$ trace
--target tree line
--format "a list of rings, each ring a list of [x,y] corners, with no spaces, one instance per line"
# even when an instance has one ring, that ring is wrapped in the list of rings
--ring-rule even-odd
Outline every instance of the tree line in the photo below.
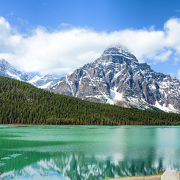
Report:
[[[113,105],[104,104],[85,101],[81,100],[77,98],[63,95],[58,95],[51,92],[45,90],[39,89],[27,83],[16,80],[9,78],[0,76],[0,124],[38,124],[61,125],[180,125],[180,114],[172,113],[159,112],[150,110],[140,110],[133,108],[125,108]]]

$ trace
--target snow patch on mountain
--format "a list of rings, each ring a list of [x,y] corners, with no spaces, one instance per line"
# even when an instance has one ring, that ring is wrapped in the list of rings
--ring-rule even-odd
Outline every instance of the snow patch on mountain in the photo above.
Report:
[[[48,83],[41,86],[39,86],[39,88],[44,89],[49,89],[47,88],[51,87],[52,82],[53,81],[49,82]]]
[[[173,112],[177,113],[178,111],[172,106],[174,105],[168,104],[168,106],[164,105],[166,104],[161,105],[160,103],[156,101],[155,106],[156,107],[162,110],[162,111],[169,112]]]
[[[7,75],[8,75],[13,78],[18,80],[22,80],[21,79],[19,76],[8,71],[6,71]]]
[[[123,101],[124,100],[123,95],[123,93],[121,93],[117,92],[117,87],[114,87],[114,89],[110,89],[110,98],[113,100]]]
[[[28,81],[30,84],[34,84],[41,79],[41,77],[36,75],[32,78],[32,79]]]

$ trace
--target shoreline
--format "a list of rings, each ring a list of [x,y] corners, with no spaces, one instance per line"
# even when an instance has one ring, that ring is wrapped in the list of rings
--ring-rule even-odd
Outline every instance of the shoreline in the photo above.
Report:
[[[160,180],[161,179],[161,175],[152,175],[150,176],[139,176],[135,177],[137,176],[132,177],[128,177],[114,178],[108,178],[104,180]]]

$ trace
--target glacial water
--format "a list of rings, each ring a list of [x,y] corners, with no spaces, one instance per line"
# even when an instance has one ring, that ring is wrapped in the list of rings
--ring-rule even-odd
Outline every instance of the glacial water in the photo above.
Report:
[[[132,127],[128,126],[116,127],[80,126],[20,126],[11,125],[7,126],[0,126],[0,180],[56,180],[64,180],[68,179],[73,180],[82,180],[86,179],[93,180],[104,179],[108,177],[114,177],[156,174],[166,169],[171,169],[180,170],[180,127],[140,127],[136,126]]]

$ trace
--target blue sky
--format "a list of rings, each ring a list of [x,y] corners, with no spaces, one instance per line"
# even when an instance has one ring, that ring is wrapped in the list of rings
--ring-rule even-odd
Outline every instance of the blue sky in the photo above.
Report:
[[[160,72],[167,73],[171,73],[177,77],[180,70],[180,49],[179,51],[180,42],[175,42],[171,34],[167,37],[163,38],[170,31],[174,32],[174,29],[179,30],[180,18],[180,0],[0,0],[0,17],[4,18],[1,23],[4,31],[9,31],[5,34],[9,39],[10,45],[0,42],[0,57],[5,57],[15,65],[20,66],[22,70],[35,72],[42,71],[42,73],[54,73],[56,74],[67,73],[100,55],[104,46],[97,41],[106,41],[111,40],[111,43],[106,46],[113,45],[113,38],[118,40],[118,36],[122,36],[119,43],[122,44],[126,42],[125,44],[142,61],[150,63],[153,69]],[[50,51],[49,56],[55,59],[54,61],[49,58],[40,55],[49,47],[44,45],[46,41],[54,48]],[[63,45],[59,44],[62,38],[62,43],[66,42],[65,36],[73,38],[73,42],[67,38],[69,43],[64,46],[70,47],[68,51],[67,47],[62,53],[58,53],[62,50]],[[129,30],[132,36],[137,34],[137,38],[132,39],[132,43],[136,44],[136,39],[139,46],[137,49],[129,43]],[[139,42],[138,38],[145,39],[145,43],[153,43],[146,48],[144,53],[140,51],[145,45]],[[85,33],[97,39],[84,49],[85,45],[92,40],[83,34]],[[37,46],[40,45],[40,54],[34,53],[32,46]],[[152,39],[159,38],[159,41],[163,41],[163,46],[157,42],[147,39],[152,35]],[[83,38],[83,42],[76,40],[77,37]],[[15,34],[17,37],[15,43],[10,39],[14,39]],[[4,27],[7,22],[11,28]],[[30,63],[29,59],[34,59],[33,64]],[[77,42],[78,50],[74,48]],[[65,52],[72,55],[64,55]],[[57,43],[54,39],[60,40]],[[71,48],[69,44],[74,44]],[[151,51],[146,50],[155,48]],[[73,52],[76,50],[79,54]],[[61,47],[60,51],[57,47]],[[66,62],[66,66],[62,65]],[[32,43],[37,42],[36,45]],[[96,48],[94,50],[92,46]],[[166,58],[162,58],[166,55]],[[42,42],[40,42],[42,37]]]
[[[180,17],[180,0],[0,0],[0,15],[6,18],[12,25],[17,26],[23,31],[29,28],[34,27],[40,25],[44,26],[51,30],[52,29],[58,28],[61,23],[66,23],[71,24],[74,26],[79,26],[83,27],[87,26],[96,30],[105,31],[103,30],[110,31],[131,28],[136,29],[144,27],[148,28],[154,25],[157,29],[161,29],[163,27],[164,23],[168,19],[172,17]]]

